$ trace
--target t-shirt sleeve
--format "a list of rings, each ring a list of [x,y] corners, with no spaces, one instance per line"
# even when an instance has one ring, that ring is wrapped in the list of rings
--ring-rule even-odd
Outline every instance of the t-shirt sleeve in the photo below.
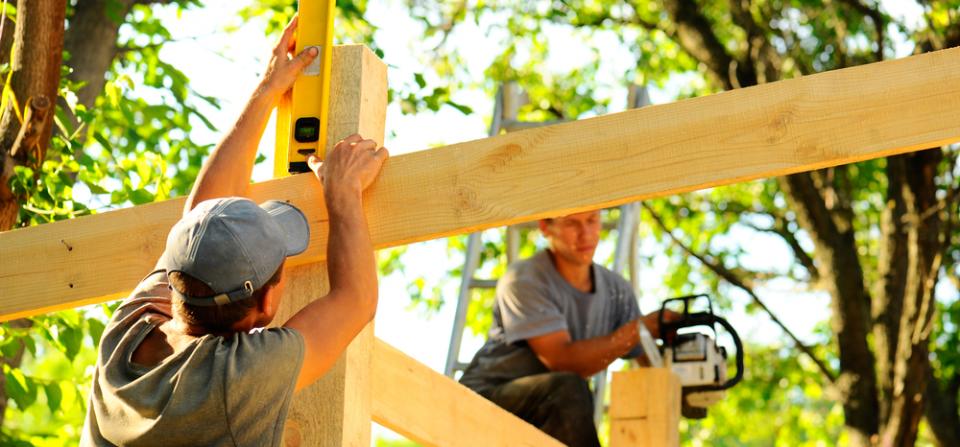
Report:
[[[223,346],[226,361],[224,373],[224,398],[228,424],[237,446],[279,445],[286,417],[303,360],[304,342],[300,333],[290,328],[271,328],[256,332],[238,334],[236,342]]]
[[[547,286],[535,273],[520,271],[508,271],[501,280],[497,288],[497,300],[500,310],[506,342],[511,343],[554,332],[568,329],[566,321],[559,306],[549,295]]]
[[[132,315],[138,314],[140,310],[146,306],[149,311],[161,313],[170,316],[170,303],[169,292],[166,274],[161,270],[157,270],[150,273],[141,280],[128,297],[123,299],[111,318],[112,322],[120,322],[126,320],[131,324],[135,321],[128,318]]]

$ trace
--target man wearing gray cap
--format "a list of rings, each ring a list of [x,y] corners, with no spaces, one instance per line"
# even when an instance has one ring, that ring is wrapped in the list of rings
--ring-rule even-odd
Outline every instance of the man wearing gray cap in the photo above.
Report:
[[[327,371],[350,342],[374,316],[377,302],[377,278],[373,251],[361,202],[363,190],[374,181],[389,153],[378,145],[355,134],[338,143],[322,165],[314,156],[308,163],[322,184],[329,218],[328,267],[331,288],[327,296],[308,304],[280,327],[264,329],[276,314],[283,288],[282,268],[285,258],[305,251],[309,241],[309,225],[303,213],[292,205],[272,200],[258,205],[246,198],[258,143],[273,106],[317,53],[311,49],[291,58],[295,18],[277,45],[265,75],[235,125],[205,163],[186,203],[183,218],[169,231],[164,252],[155,268],[116,310],[102,335],[81,445],[248,446],[280,445],[286,415],[293,393],[315,381]]]

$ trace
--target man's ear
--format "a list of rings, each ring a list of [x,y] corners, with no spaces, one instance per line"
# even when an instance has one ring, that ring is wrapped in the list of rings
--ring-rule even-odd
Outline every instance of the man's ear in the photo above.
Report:
[[[540,219],[538,222],[538,226],[540,231],[545,237],[548,236],[549,227],[550,223],[550,220],[544,219]]]
[[[273,315],[277,308],[279,291],[275,285],[272,285],[267,287],[258,303],[258,310],[262,313],[268,315]]]

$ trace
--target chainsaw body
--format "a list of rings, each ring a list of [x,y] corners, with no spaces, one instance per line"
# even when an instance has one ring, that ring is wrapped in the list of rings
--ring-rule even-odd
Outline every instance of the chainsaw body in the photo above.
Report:
[[[743,353],[742,344],[737,333],[726,320],[714,314],[711,299],[706,295],[692,295],[665,300],[662,306],[659,319],[661,338],[663,343],[659,353],[662,358],[662,366],[667,367],[678,376],[683,393],[682,411],[683,417],[699,419],[706,417],[707,407],[721,400],[725,395],[725,390],[737,384],[743,377]],[[728,355],[725,348],[716,344],[718,324],[733,338],[736,349],[736,374],[731,378],[727,378],[727,363]],[[668,310],[676,313],[680,317],[673,321],[664,321],[664,314]],[[696,303],[705,303],[703,310],[693,311]]]

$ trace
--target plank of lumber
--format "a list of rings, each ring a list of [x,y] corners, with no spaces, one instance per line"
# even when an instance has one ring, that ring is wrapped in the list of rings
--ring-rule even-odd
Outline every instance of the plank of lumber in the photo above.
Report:
[[[679,378],[667,368],[641,368],[635,370],[614,372],[611,385],[611,400],[609,412],[610,422],[610,447],[651,446],[675,447],[679,445],[679,425],[681,410],[681,389]]]
[[[377,338],[373,348],[372,385],[373,398],[372,417],[374,421],[424,446],[457,447],[480,446],[528,446],[533,447],[562,446],[562,444],[533,426],[449,378],[431,369]]]
[[[489,138],[393,157],[365,199],[374,244],[381,248],[526,221],[754,179],[800,172],[960,142],[960,120],[955,119],[960,103],[960,48],[841,70]],[[161,253],[164,234],[179,216],[180,202],[176,200],[0,234],[0,320],[102,301],[131,287]],[[290,263],[322,262],[326,248],[326,216],[320,189],[306,174],[254,185],[254,198],[290,200],[305,210],[312,225],[311,248]]]

